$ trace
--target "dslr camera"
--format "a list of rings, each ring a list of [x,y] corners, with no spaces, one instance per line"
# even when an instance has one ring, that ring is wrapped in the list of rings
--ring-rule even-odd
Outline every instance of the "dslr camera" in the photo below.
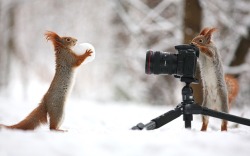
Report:
[[[146,56],[145,69],[145,73],[148,74],[164,74],[173,75],[177,78],[194,80],[194,79],[196,72],[197,59],[199,56],[199,49],[195,46],[191,44],[186,44],[182,45],[178,45],[174,47],[178,51],[176,54],[167,52],[155,51],[155,52],[151,50],[147,51]]]

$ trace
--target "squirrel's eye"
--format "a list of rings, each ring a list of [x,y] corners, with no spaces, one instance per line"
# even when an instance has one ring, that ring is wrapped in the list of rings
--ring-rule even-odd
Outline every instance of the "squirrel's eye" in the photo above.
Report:
[[[69,42],[72,40],[70,38],[66,38],[66,41]]]
[[[201,43],[204,41],[201,39],[198,41]]]

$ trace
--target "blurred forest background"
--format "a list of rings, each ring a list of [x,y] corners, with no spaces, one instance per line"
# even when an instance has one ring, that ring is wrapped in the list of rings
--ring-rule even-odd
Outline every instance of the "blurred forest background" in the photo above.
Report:
[[[77,38],[79,43],[88,42],[94,45],[96,50],[96,59],[92,62],[81,67],[78,72],[72,96],[84,99],[92,99],[105,102],[113,100],[122,101],[134,101],[139,103],[166,104],[176,105],[180,101],[181,89],[183,85],[179,80],[169,76],[146,75],[144,71],[145,65],[145,57],[147,49],[175,52],[174,46],[179,44],[188,43],[198,34],[203,27],[217,27],[219,31],[215,33],[214,40],[222,56],[226,72],[234,75],[240,81],[240,93],[235,103],[236,107],[249,104],[250,98],[250,57],[249,53],[250,37],[250,0],[139,0],[41,0],[0,0],[0,96],[5,96],[17,98],[24,98],[37,100],[41,98],[48,88],[54,74],[54,52],[51,43],[46,41],[43,33],[47,30],[54,31],[63,36],[71,36]],[[201,87],[195,84],[194,88],[197,101],[201,102]]]

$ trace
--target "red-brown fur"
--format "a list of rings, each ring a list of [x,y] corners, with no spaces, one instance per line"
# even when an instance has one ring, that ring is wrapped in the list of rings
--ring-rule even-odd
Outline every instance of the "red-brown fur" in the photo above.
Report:
[[[38,107],[33,110],[26,118],[17,124],[10,126],[0,125],[0,126],[12,129],[33,130],[41,124],[47,123],[47,114],[49,117],[50,129],[58,131],[64,131],[59,129],[60,124],[62,120],[64,104],[65,104],[65,99],[67,98],[67,94],[69,89],[72,84],[71,81],[72,73],[76,67],[80,66],[83,61],[88,57],[91,56],[92,51],[89,48],[83,55],[77,55],[70,49],[75,45],[77,40],[71,37],[61,37],[53,32],[49,31],[45,33],[46,39],[51,41],[54,47],[56,59],[56,73],[52,81],[48,91],[45,94],[41,102]],[[62,84],[68,87],[62,89],[61,84]],[[59,92],[60,98],[55,98]],[[57,71],[61,71],[58,74]]]
[[[229,107],[231,107],[232,103],[236,98],[238,94],[239,90],[239,87],[238,80],[231,75],[226,74],[225,76],[225,80],[227,85],[228,91]],[[211,42],[211,37],[213,32],[217,31],[217,28],[204,28],[200,33],[200,34],[193,39],[192,43],[198,42],[194,40],[194,39],[200,36],[206,36],[206,38],[208,41],[207,45],[208,44]],[[198,46],[201,52],[206,53],[207,56],[212,57],[212,54],[209,49],[206,45],[202,45],[196,44],[194,45]]]
[[[232,104],[236,98],[238,94],[239,90],[239,87],[238,80],[231,75],[226,74],[225,76],[225,80],[227,85],[228,93],[229,104],[229,108],[231,108]]]
[[[200,34],[193,39],[191,43],[195,45],[199,48],[201,53],[203,53],[208,57],[212,59],[214,58],[213,54],[211,50],[215,46],[212,41],[211,38],[212,34],[218,29],[214,28],[204,28],[200,33]],[[230,108],[238,93],[239,89],[238,81],[232,76],[228,75],[226,75],[224,76],[227,87],[228,95],[228,107]],[[203,124],[201,130],[204,131],[207,129],[208,122],[205,119],[203,115],[202,121],[203,119]],[[227,121],[223,120],[221,127],[222,132],[227,130]]]

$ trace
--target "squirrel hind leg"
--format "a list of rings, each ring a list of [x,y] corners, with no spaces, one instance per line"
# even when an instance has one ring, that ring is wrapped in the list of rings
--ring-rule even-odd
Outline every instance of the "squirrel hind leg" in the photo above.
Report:
[[[227,131],[227,123],[229,123],[225,120],[222,120],[221,129],[221,131]]]
[[[68,130],[63,130],[56,127],[50,126],[50,130],[52,131],[61,132],[68,132]]]
[[[202,119],[203,125],[202,123],[201,131],[207,131],[208,124],[209,120],[209,117],[208,116],[204,116],[203,114]]]
[[[63,132],[67,132],[67,130],[63,130],[59,129],[59,128],[61,124],[62,118],[60,117],[56,117],[52,115],[50,115],[50,120],[49,118],[50,122],[50,126],[49,124],[50,128],[49,126],[50,130],[55,131]]]
[[[59,129],[59,126],[60,124],[54,120],[50,120],[50,130],[55,131],[64,132],[67,130],[63,130]]]

